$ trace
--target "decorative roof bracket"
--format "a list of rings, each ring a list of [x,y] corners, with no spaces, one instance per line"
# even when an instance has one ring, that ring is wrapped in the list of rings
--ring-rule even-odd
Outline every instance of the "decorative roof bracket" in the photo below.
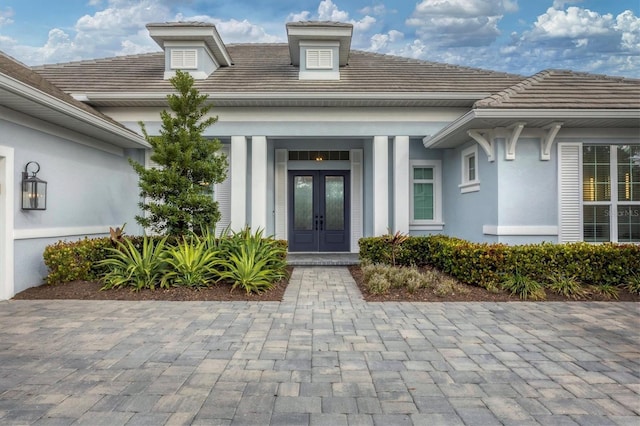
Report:
[[[560,129],[564,123],[562,122],[554,122],[547,126],[543,129],[547,130],[546,134],[542,137],[540,141],[541,147],[541,152],[540,159],[544,161],[550,160],[551,156],[551,147]]]
[[[492,137],[489,131],[477,129],[471,129],[467,131],[467,134],[477,142],[487,155],[489,163],[495,161],[495,155],[494,142]],[[481,132],[487,133],[487,136],[484,136]]]
[[[516,146],[518,142],[520,135],[526,124],[525,122],[518,122],[510,126],[511,132],[505,139],[505,160],[515,160],[515,156]]]

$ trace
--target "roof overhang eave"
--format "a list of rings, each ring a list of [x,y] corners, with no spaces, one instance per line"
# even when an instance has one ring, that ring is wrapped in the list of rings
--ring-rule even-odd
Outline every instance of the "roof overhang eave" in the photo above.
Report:
[[[207,94],[212,101],[221,99],[238,101],[271,100],[288,100],[295,101],[315,99],[358,100],[445,100],[466,101],[473,102],[489,95],[487,93],[471,92],[208,92],[201,89],[202,94]],[[152,101],[165,100],[168,93],[154,92],[123,93],[119,92],[88,92],[84,93],[73,93],[74,97],[90,102],[98,103],[105,101],[127,100],[132,101]]]
[[[56,97],[8,76],[0,74],[0,90],[5,90],[29,101],[57,112],[62,115],[92,126],[96,131],[88,135],[100,139],[107,136],[108,142],[113,145],[125,148],[135,147],[140,148],[151,148],[150,144],[141,136],[128,129]],[[56,124],[64,125],[61,122]]]
[[[473,109],[444,128],[434,135],[424,136],[423,141],[425,148],[441,148],[450,147],[449,138],[461,132],[465,132],[476,124],[485,127],[493,120],[500,120],[511,119],[515,120],[538,119],[547,119],[555,121],[560,121],[574,119],[617,119],[636,120],[636,126],[640,125],[640,109]]]

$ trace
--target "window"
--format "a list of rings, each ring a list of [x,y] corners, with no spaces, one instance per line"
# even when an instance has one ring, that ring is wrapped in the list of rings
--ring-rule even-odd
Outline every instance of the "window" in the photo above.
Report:
[[[413,229],[419,230],[422,229],[429,230],[442,229],[441,175],[440,162],[432,160],[417,160],[411,162],[410,179],[411,177],[410,212],[410,223]],[[420,227],[420,225],[436,225],[436,228],[428,227]]]
[[[333,69],[333,53],[331,49],[306,49],[306,69]]]
[[[584,145],[582,149],[582,162],[583,240],[590,242],[640,242],[640,145]]]
[[[197,69],[197,51],[194,49],[171,49],[171,69]]]
[[[459,186],[461,193],[475,192],[480,190],[480,183],[478,175],[477,148],[477,144],[463,150],[461,154],[461,183]]]

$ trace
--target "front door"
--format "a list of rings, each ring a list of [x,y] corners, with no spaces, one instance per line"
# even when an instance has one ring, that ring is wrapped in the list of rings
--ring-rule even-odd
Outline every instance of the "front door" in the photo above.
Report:
[[[289,171],[289,250],[301,252],[319,251],[324,252],[350,251],[349,202],[350,196],[349,171],[296,171]]]

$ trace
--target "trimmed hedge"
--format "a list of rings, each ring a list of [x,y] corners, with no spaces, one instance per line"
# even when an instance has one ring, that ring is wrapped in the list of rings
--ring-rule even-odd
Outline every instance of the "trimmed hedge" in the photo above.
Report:
[[[60,241],[46,247],[43,255],[45,264],[50,272],[46,278],[46,284],[55,284],[79,280],[84,281],[91,281],[99,279],[106,271],[106,267],[98,265],[99,261],[108,257],[108,249],[116,246],[109,237],[91,238],[74,241]],[[125,236],[124,238],[129,239],[139,251],[142,246],[143,236]],[[285,255],[288,249],[288,242],[284,240],[276,240],[277,244],[283,248]],[[172,246],[179,240],[175,237],[167,239],[167,245]],[[163,237],[154,236],[155,240]]]
[[[560,273],[566,276],[573,276],[584,284],[605,285],[624,285],[640,268],[640,246],[632,244],[615,244],[611,243],[599,244],[580,243],[560,244],[545,243],[514,246],[499,244],[475,243],[460,239],[441,235],[410,237],[396,248],[395,258],[397,265],[432,266],[455,277],[462,282],[490,289],[499,285],[505,275],[512,274],[517,270],[521,274],[541,282],[548,282],[550,274]],[[392,249],[382,236],[359,239],[360,257],[375,263],[389,263]]]

